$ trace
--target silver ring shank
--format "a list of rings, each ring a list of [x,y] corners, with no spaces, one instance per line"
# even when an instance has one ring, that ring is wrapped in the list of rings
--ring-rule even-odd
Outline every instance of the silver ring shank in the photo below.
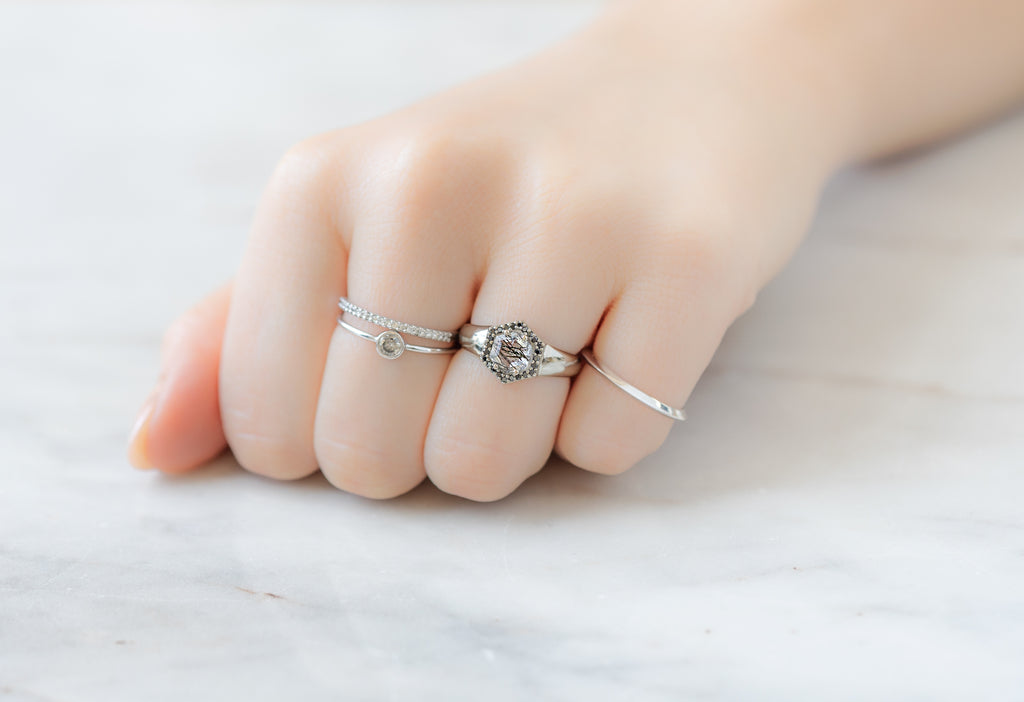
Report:
[[[678,421],[683,421],[687,418],[684,410],[672,407],[649,395],[626,381],[610,370],[602,367],[598,364],[590,349],[584,349],[581,353],[584,360],[593,368],[617,387],[650,408],[665,416]]]
[[[545,343],[540,365],[538,376],[571,377],[577,375],[580,371],[582,366],[578,357],[574,354],[559,350]],[[465,323],[459,331],[459,341],[461,346],[482,360],[484,356],[484,348],[490,327]]]
[[[399,321],[374,313],[351,302],[345,297],[340,297],[338,304],[340,309],[354,316],[382,327],[420,338],[447,343],[452,343],[456,335],[455,332],[428,328]]]
[[[430,347],[405,343],[404,350],[418,353],[431,354],[453,354],[459,349],[456,347]],[[345,322],[339,314],[338,321],[338,325],[357,336],[366,340],[377,343],[378,336],[357,328],[346,322]]]

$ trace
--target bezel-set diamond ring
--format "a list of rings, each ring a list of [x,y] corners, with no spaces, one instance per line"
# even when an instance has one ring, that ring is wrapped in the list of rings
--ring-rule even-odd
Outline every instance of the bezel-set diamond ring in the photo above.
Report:
[[[458,346],[454,345],[446,347],[431,347],[407,343],[403,337],[396,331],[388,329],[379,334],[375,335],[353,326],[347,322],[339,315],[337,321],[339,326],[349,332],[363,339],[373,342],[379,355],[386,359],[391,360],[399,358],[405,351],[427,354],[453,354],[458,351]]]
[[[498,380],[504,384],[541,376],[553,376],[568,377],[575,376],[580,371],[581,363],[576,355],[557,349],[545,343],[522,321],[488,326],[466,324],[459,331],[459,341],[462,347],[477,356]]]

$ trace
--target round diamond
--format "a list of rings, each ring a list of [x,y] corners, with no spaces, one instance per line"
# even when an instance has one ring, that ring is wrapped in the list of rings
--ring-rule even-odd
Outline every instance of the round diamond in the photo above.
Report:
[[[515,375],[521,375],[530,371],[536,352],[527,331],[519,328],[503,329],[494,335],[490,350],[489,359],[494,367],[506,369]]]
[[[405,342],[402,336],[397,332],[390,330],[382,333],[377,337],[376,344],[378,353],[383,357],[389,359],[395,359],[402,355],[406,348]]]

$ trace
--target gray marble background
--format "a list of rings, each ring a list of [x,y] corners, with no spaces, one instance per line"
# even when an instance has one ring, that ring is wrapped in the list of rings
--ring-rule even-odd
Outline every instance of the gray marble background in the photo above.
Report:
[[[0,8],[0,699],[24,701],[235,699],[258,700],[621,700],[1007,700],[1024,698],[1024,116],[1017,115],[941,148],[843,175],[832,185],[808,240],[793,262],[733,328],[665,449],[624,476],[604,479],[555,462],[508,500],[483,506],[447,496],[427,485],[394,502],[372,502],[337,492],[320,477],[282,484],[244,473],[228,457],[191,476],[173,479],[132,470],[123,457],[127,430],[156,373],[161,330],[181,310],[234,270],[260,188],[284,148],[307,135],[367,118],[530,52],[586,21],[595,3],[256,3],[1,3]]]

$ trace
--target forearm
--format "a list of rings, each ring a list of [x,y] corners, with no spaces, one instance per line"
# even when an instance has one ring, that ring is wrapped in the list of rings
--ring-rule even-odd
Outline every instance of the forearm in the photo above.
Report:
[[[838,163],[863,160],[931,142],[1000,112],[1024,98],[1024,0],[737,0],[729,3],[680,0],[628,0],[610,5],[604,25],[627,29],[639,42],[668,49],[671,59],[694,61],[691,46],[733,41],[736,50],[750,53],[742,63],[755,74],[753,84],[760,82],[795,104],[786,118],[805,122],[796,126]]]
[[[941,138],[997,113],[1024,98],[1024,0],[839,0],[819,5],[839,65],[849,72],[852,110],[851,158],[859,159],[887,154]]]

